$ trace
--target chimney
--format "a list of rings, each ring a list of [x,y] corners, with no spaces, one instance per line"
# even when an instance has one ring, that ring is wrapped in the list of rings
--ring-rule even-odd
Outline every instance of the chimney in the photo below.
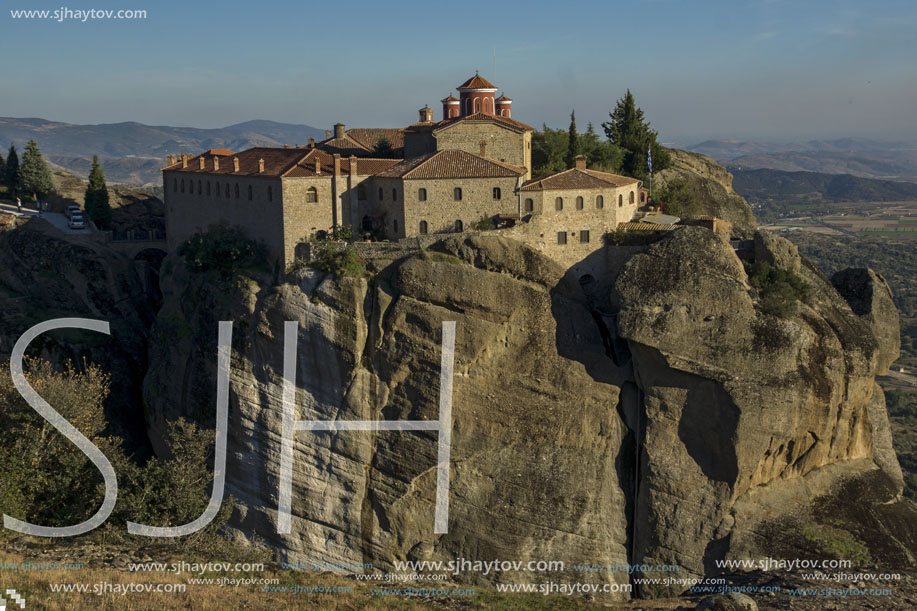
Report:
[[[333,156],[333,172],[334,176],[339,176],[341,172],[341,158],[340,154],[336,153]]]
[[[202,156],[199,157],[199,168],[200,170],[204,170],[205,168],[205,159],[202,154]]]
[[[264,173],[265,168],[264,164],[264,160],[263,158],[259,158],[258,166],[259,168],[259,173]]]
[[[168,156],[167,154],[167,165],[170,166],[175,164],[175,157],[173,154],[169,154]]]
[[[288,149],[290,148],[288,144],[284,144],[283,147],[284,149]]]
[[[329,130],[325,130],[325,138],[326,140],[331,138],[331,131]]]
[[[188,166],[188,159],[187,155],[182,154],[182,168],[187,168]]]
[[[336,123],[334,126],[334,135],[335,139],[344,137],[345,127],[344,123]]]
[[[428,123],[433,121],[433,110],[426,105],[421,109],[419,110],[420,122]]]
[[[314,148],[315,144],[315,142],[314,138],[310,136],[308,139],[308,144],[309,148]]]
[[[480,156],[485,157],[486,155],[486,149],[487,143],[485,139],[481,139],[480,144],[479,142],[480,148]]]
[[[575,169],[586,170],[586,165],[587,159],[585,155],[577,155],[575,158]]]
[[[213,167],[214,171],[219,171],[219,157],[214,155],[213,160]]]
[[[239,172],[239,161],[238,157],[233,157],[233,162],[234,172]]]
[[[321,175],[321,162],[319,158],[315,158],[315,171],[316,175]]]
[[[353,155],[351,155],[348,160],[349,162],[349,173],[351,177],[355,177],[358,171],[358,167],[357,158]]]

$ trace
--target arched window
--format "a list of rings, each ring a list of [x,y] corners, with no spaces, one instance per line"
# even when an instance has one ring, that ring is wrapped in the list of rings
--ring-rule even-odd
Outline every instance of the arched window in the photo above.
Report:
[[[394,188],[392,190],[392,199],[393,201],[397,201],[397,190],[398,189]]]
[[[461,201],[462,199],[462,188],[460,187],[455,187],[454,189],[453,196],[455,201]]]
[[[178,180],[179,179],[175,178],[173,180],[173,192],[178,192]]]
[[[181,179],[180,188],[181,193],[184,193],[185,189],[184,179]]]
[[[361,226],[363,231],[369,232],[373,230],[373,226],[372,219],[368,216],[364,216],[361,221]]]
[[[235,183],[234,192],[235,190],[235,198],[238,199],[240,198],[240,187],[239,183]]]
[[[380,201],[384,199],[384,192],[383,188],[380,187],[378,191],[378,196]]]
[[[575,206],[577,210],[582,210],[584,206],[584,201],[582,196],[577,196],[575,202]]]
[[[555,210],[559,211],[563,210],[563,198],[561,197],[556,197],[555,202]]]
[[[454,226],[456,232],[461,232],[464,230],[463,227],[463,222],[460,220],[456,220]]]
[[[318,195],[316,187],[309,187],[306,192],[306,202],[310,203],[314,203],[318,202]]]
[[[253,187],[254,186],[250,185],[248,187],[248,199],[249,201],[253,200]]]
[[[524,208],[526,212],[532,212],[534,209],[534,203],[532,198],[526,198],[524,204]]]
[[[623,206],[623,195],[619,194],[618,199],[618,206],[621,207]]]
[[[272,201],[272,197],[273,193],[272,186],[268,186],[267,191],[267,195],[269,203],[270,202]]]
[[[425,188],[419,188],[418,191],[418,201],[426,201],[427,199],[427,192]],[[421,222],[424,224],[425,226],[425,222]]]
[[[596,198],[595,203],[595,207],[598,209],[603,209],[604,207],[604,200],[602,195],[597,195]]]
[[[366,201],[367,197],[366,189],[364,184],[359,184],[357,188],[357,199],[361,201]]]
[[[492,193],[493,199],[496,200],[500,200],[501,198],[501,189],[498,187],[494,187]]]
[[[230,184],[228,183],[226,183],[225,188],[225,196],[227,199],[230,198]]]
[[[633,204],[634,202],[635,204],[635,192],[633,191],[631,191],[629,195],[629,203]]]
[[[393,229],[396,234],[397,234],[398,230],[398,223],[397,219],[394,219],[393,222]]]
[[[645,202],[646,194],[645,192],[641,191],[640,196],[640,200],[641,202]]]
[[[474,113],[475,112],[476,113],[480,111],[481,107],[479,98],[475,98],[473,102]]]
[[[202,187],[202,182],[199,178],[198,183],[198,195],[202,195],[203,192]]]
[[[419,233],[422,234],[427,234],[428,232],[428,225],[427,221],[423,220],[421,220],[419,224]]]
[[[209,180],[206,184],[206,194],[207,196],[211,196],[211,184]]]

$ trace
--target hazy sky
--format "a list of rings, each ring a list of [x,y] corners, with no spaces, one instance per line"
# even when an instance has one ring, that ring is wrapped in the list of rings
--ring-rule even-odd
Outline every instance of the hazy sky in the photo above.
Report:
[[[214,128],[255,118],[307,124],[326,129],[339,120],[349,126],[401,126],[417,120],[417,109],[428,103],[440,116],[440,100],[477,69],[514,99],[513,117],[536,126],[566,127],[573,107],[581,130],[592,120],[597,128],[628,87],[664,141],[687,144],[714,137],[777,139],[854,136],[917,137],[917,1],[716,0],[542,1],[513,2],[364,0],[276,2],[100,0],[51,3],[38,0],[5,0],[0,20],[0,116],[35,117],[78,123],[134,122]],[[63,4],[70,9],[146,9],[147,20],[13,20],[9,9],[60,9]]]

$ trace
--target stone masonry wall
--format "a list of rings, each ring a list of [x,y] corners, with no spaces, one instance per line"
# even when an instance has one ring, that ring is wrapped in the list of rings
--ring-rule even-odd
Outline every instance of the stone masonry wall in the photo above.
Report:
[[[312,234],[321,231],[332,232],[334,220],[334,204],[332,190],[332,178],[330,174],[326,176],[309,178],[283,178],[283,216],[282,223],[284,264],[292,261],[295,255],[295,245]],[[307,202],[307,191],[314,186],[317,192],[317,202]]]
[[[481,140],[486,141],[484,157],[531,169],[530,133],[521,133],[489,123],[462,122],[436,134],[437,142],[437,150],[457,149],[478,155],[481,155]]]

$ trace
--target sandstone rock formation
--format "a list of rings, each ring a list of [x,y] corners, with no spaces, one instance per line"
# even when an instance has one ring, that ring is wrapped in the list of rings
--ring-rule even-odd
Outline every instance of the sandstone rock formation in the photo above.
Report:
[[[570,572],[574,563],[678,564],[684,577],[714,572],[713,559],[755,557],[766,546],[757,535],[757,508],[770,507],[772,516],[806,504],[848,476],[874,472],[900,492],[900,476],[875,375],[892,350],[886,345],[894,322],[881,317],[885,296],[875,288],[874,321],[854,312],[831,284],[778,237],[758,235],[755,255],[801,274],[813,289],[796,316],[785,320],[761,313],[742,263],[728,242],[703,228],[685,227],[646,247],[607,247],[611,277],[577,282],[551,261],[510,239],[457,236],[394,262],[371,279],[341,279],[318,272],[303,272],[277,284],[255,272],[231,280],[188,272],[176,256],[165,262],[164,304],[155,324],[145,394],[153,439],[161,436],[165,420],[184,414],[213,423],[217,320],[235,321],[231,384],[228,492],[238,505],[231,523],[238,537],[267,540],[286,559],[370,563],[385,570],[397,559],[432,560],[472,559],[565,560],[568,573],[550,575],[553,581],[625,582],[627,574]],[[396,432],[296,433],[292,535],[278,535],[275,531],[281,422],[282,327],[287,320],[299,322],[297,418],[320,420],[436,420],[441,321],[457,320],[449,534],[433,535],[436,434]],[[461,580],[483,583],[544,579],[536,573],[461,574]],[[684,587],[643,587],[642,594],[678,591]],[[619,358],[620,338],[626,340],[631,360]]]

